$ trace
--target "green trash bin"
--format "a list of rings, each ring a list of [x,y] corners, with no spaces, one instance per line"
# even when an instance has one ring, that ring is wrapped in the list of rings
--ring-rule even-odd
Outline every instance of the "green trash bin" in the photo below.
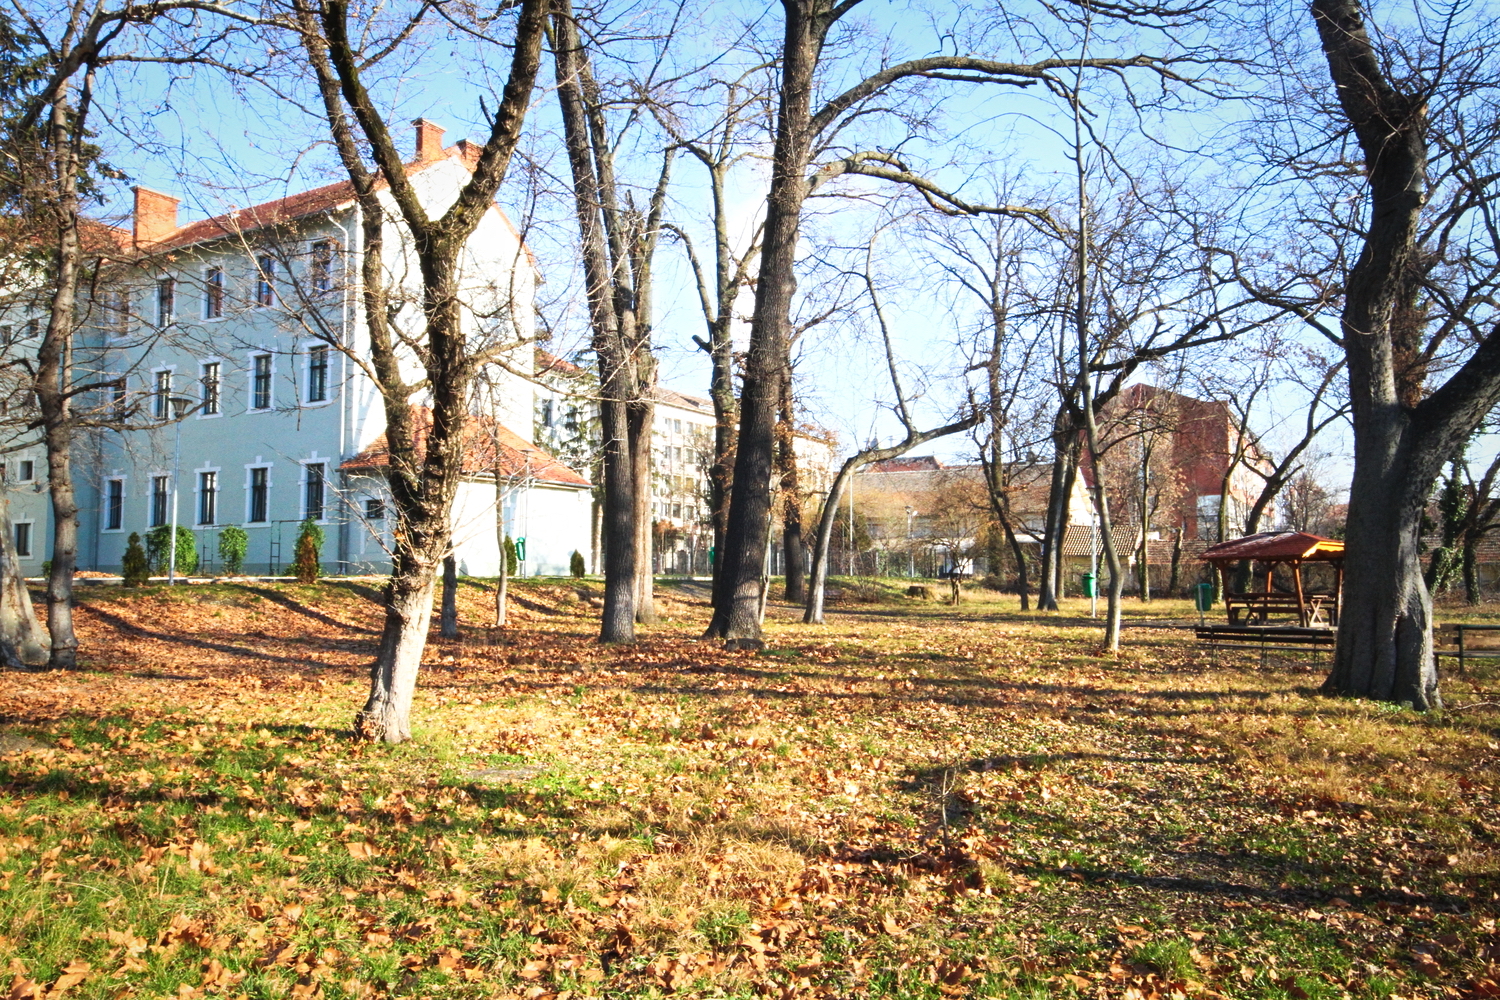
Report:
[[[1201,583],[1194,586],[1194,597],[1196,610],[1203,612],[1213,609],[1213,585],[1209,583]]]
[[[1083,596],[1091,598],[1097,596],[1097,578],[1095,574],[1091,573],[1084,573],[1082,577]]]

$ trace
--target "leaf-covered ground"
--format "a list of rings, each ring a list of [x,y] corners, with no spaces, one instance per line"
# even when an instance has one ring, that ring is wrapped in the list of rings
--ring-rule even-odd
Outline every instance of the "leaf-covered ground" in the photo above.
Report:
[[[1209,662],[1184,631],[1157,627],[1189,613],[1181,602],[1134,606],[1124,652],[1103,658],[1081,604],[1049,617],[1016,613],[1013,599],[972,599],[957,608],[905,601],[847,606],[813,629],[773,606],[764,653],[730,652],[693,640],[707,618],[700,590],[667,590],[667,618],[631,650],[598,647],[591,607],[566,585],[521,587],[510,629],[486,629],[488,592],[464,589],[465,640],[431,644],[417,697],[415,741],[393,749],[348,738],[379,624],[373,583],[88,590],[78,611],[89,669],[71,673],[0,673],[0,962],[8,963],[9,997],[793,997],[1500,997],[1499,714],[1496,660],[1444,681],[1451,711],[1427,715],[1318,695],[1323,666],[1295,660]]]

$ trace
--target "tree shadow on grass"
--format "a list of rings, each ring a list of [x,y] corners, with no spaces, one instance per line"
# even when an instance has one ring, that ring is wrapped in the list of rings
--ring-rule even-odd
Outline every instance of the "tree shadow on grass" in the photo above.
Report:
[[[305,667],[322,664],[312,664],[305,658],[278,655],[247,647],[194,638],[177,634],[155,631],[142,627],[108,611],[104,611],[96,605],[90,605],[89,614],[110,625],[125,635],[159,641],[165,644],[247,657],[257,660]]]
[[[379,634],[376,630],[360,625],[339,620],[294,599],[281,591],[270,588],[255,587],[245,584],[234,584],[235,588],[262,598],[325,625],[342,630],[357,632],[365,634]]]

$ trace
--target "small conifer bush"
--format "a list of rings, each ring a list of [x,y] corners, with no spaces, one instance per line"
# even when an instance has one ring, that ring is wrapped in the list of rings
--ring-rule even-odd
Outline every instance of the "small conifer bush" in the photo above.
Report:
[[[303,520],[296,542],[292,570],[299,583],[310,584],[317,580],[321,571],[321,549],[324,539],[323,529],[312,520]]]
[[[122,570],[123,584],[130,587],[139,586],[148,582],[150,577],[150,568],[146,553],[141,543],[140,535],[134,532],[129,536],[127,548],[122,559]]]

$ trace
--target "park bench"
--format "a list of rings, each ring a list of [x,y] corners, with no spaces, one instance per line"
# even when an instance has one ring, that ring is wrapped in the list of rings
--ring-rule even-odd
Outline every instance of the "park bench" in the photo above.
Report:
[[[1219,651],[1232,650],[1259,651],[1261,666],[1265,665],[1268,651],[1275,649],[1289,652],[1307,650],[1315,653],[1325,648],[1331,650],[1336,642],[1336,632],[1329,628],[1290,626],[1229,625],[1201,625],[1194,629],[1198,640],[1207,644],[1216,663]]]
[[[1460,672],[1465,671],[1467,659],[1500,658],[1500,625],[1454,623],[1437,625],[1434,629],[1434,655],[1452,657],[1458,659]]]

